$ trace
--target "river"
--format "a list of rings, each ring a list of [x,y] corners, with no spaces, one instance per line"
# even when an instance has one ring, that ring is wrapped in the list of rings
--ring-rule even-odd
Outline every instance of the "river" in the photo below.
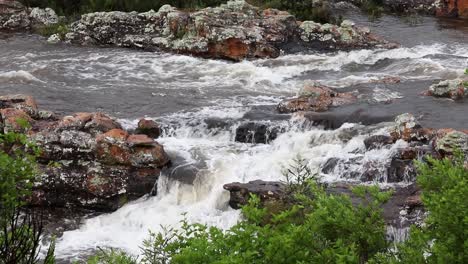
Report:
[[[62,44],[50,45],[40,36],[23,34],[0,35],[0,94],[21,93],[33,95],[42,108],[64,114],[80,111],[103,111],[115,116],[128,128],[135,127],[138,119],[143,117],[154,118],[166,128],[164,134],[158,141],[163,144],[174,162],[174,166],[162,174],[158,183],[158,196],[146,197],[128,204],[116,212],[86,220],[79,229],[66,232],[58,239],[56,252],[59,258],[72,258],[101,246],[122,248],[137,255],[142,240],[148,236],[148,230],[159,231],[162,225],[177,225],[185,212],[188,220],[227,228],[239,220],[239,212],[228,208],[228,193],[221,188],[225,183],[258,180],[281,180],[283,168],[299,155],[309,161],[309,166],[317,171],[329,159],[334,157],[353,162],[350,166],[322,175],[324,181],[359,180],[359,175],[369,163],[375,166],[380,184],[386,185],[386,170],[392,153],[407,143],[399,142],[387,148],[366,151],[363,142],[367,135],[385,132],[389,125],[385,123],[367,126],[348,123],[333,131],[312,126],[302,119],[275,113],[275,105],[283,99],[295,95],[306,82],[317,81],[344,91],[354,91],[359,97],[359,104],[331,110],[337,115],[354,112],[390,120],[396,115],[407,112],[415,114],[424,126],[438,128],[467,128],[467,103],[427,97],[420,94],[437,80],[461,77],[468,64],[468,22],[440,20],[428,17],[406,18],[387,16],[371,21],[361,15],[349,14],[358,24],[369,26],[374,32],[402,44],[401,48],[390,50],[359,50],[344,52],[285,55],[277,59],[254,60],[237,63],[204,59],[164,53],[154,53],[115,48],[77,47]],[[251,120],[279,130],[279,136],[268,144],[240,143],[234,141],[237,127]],[[401,78],[401,83],[384,83],[376,81],[388,76]]]

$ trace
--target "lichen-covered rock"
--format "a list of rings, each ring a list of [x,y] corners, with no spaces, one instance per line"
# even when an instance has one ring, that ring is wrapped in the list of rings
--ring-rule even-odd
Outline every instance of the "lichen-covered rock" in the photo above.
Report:
[[[49,25],[56,24],[60,21],[59,20],[58,16],[53,9],[49,8],[42,9],[36,7],[31,10],[29,16],[33,23],[41,24],[42,25]]]
[[[388,42],[381,38],[371,33],[369,28],[358,28],[351,20],[344,20],[341,25],[341,26],[329,24],[322,24],[311,21],[302,22],[300,26],[300,39],[310,45],[331,49],[346,49],[372,47],[393,48],[397,47],[397,44]]]
[[[457,80],[446,80],[442,81],[437,84],[432,85],[427,93],[429,96],[440,97],[450,98],[454,100],[457,100],[462,99],[468,96],[468,84],[465,83],[466,81],[459,79],[455,79]]]
[[[416,141],[427,142],[433,137],[433,132],[431,129],[423,128],[417,120],[412,114],[407,113],[400,115],[395,118],[395,124],[391,132],[391,135],[395,141],[401,139],[408,142],[412,141]]]
[[[0,108],[13,108],[17,109],[22,110],[30,116],[36,118],[34,117],[38,117],[39,114],[36,102],[34,98],[30,96],[18,94],[16,95],[12,95],[0,96]]]
[[[339,106],[356,102],[357,98],[353,94],[349,93],[340,93],[335,91],[328,87],[315,83],[311,85],[307,85],[299,92],[299,96],[296,98],[286,100],[280,103],[277,108],[280,113],[289,113],[301,111],[307,111],[320,112],[327,111],[330,107],[335,106]]]
[[[1,126],[3,129],[2,133],[16,132],[21,133],[25,133],[30,130],[31,125],[33,121],[31,117],[22,110],[13,108],[7,108],[3,109],[0,109],[0,113],[2,124]]]
[[[440,138],[437,139],[435,145],[435,149],[444,155],[451,155],[455,153],[456,151],[460,151],[464,153],[466,155],[468,155],[468,134],[465,133],[460,131],[450,131]]]
[[[389,43],[370,34],[367,29],[358,28],[348,21],[344,23],[342,27],[336,26],[315,24],[311,21],[300,24],[293,16],[286,12],[270,9],[263,11],[241,0],[232,0],[218,7],[210,7],[194,12],[181,11],[167,5],[161,7],[158,12],[150,11],[145,13],[103,12],[86,14],[78,21],[72,24],[66,38],[68,42],[84,45],[112,45],[153,50],[162,50],[205,57],[226,59],[238,61],[247,58],[259,58],[276,57],[280,55],[281,51],[290,52],[288,45],[300,46],[304,48],[325,49],[368,47],[389,47]],[[315,25],[319,28],[315,31]]]
[[[28,30],[34,28],[38,28],[49,25],[58,23],[58,17],[55,12],[55,11],[49,8],[44,9],[36,8],[31,9],[26,7],[17,1],[11,0],[0,0],[0,30],[11,31]]]

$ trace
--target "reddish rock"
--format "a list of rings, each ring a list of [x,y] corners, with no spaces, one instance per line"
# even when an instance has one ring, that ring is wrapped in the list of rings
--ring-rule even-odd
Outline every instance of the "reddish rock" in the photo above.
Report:
[[[436,10],[436,15],[442,17],[453,17],[468,18],[468,0],[440,0],[438,6]]]
[[[120,129],[114,129],[107,132],[96,137],[97,147],[97,158],[101,161],[106,164],[113,165],[131,165],[130,158],[130,150],[127,145],[126,141],[128,137],[128,133]]]
[[[89,132],[94,135],[107,132],[113,129],[120,129],[122,128],[120,124],[110,117],[102,113],[95,113],[79,112],[81,113],[76,113],[71,116],[66,116],[58,123],[58,127],[62,129],[77,129],[77,130]]]
[[[143,134],[155,139],[159,137],[161,134],[161,129],[159,125],[155,121],[148,119],[141,119],[138,123],[138,128],[137,126],[136,133],[139,134]]]
[[[339,93],[328,87],[316,83],[312,85],[306,85],[300,92],[298,98],[289,99],[284,101],[279,104],[277,108],[280,113],[290,113],[300,111],[306,111],[323,112],[328,110],[332,106],[340,106],[353,103],[358,99],[351,93]]]
[[[17,132],[24,133],[29,130],[33,122],[32,118],[22,110],[11,108],[4,109],[0,109],[0,113],[1,117],[0,122],[0,128],[3,128],[3,133],[13,132]]]
[[[38,113],[39,113],[36,101],[35,100],[32,96],[30,96],[18,94],[19,95],[12,95],[0,96],[0,108],[13,108],[17,109],[22,110],[26,113],[31,117],[35,118],[38,117]]]

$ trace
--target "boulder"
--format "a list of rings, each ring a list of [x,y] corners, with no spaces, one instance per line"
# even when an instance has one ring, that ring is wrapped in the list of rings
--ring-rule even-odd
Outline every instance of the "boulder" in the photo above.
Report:
[[[17,109],[22,110],[31,117],[35,118],[39,116],[39,113],[36,101],[35,100],[32,96],[18,94],[16,95],[12,95],[0,96],[0,108],[13,108]]]
[[[31,124],[33,123],[33,119],[27,114],[23,110],[12,108],[6,108],[4,109],[0,109],[1,120],[2,125],[1,126],[3,129],[2,133],[17,132],[21,133],[25,133],[30,130]]]
[[[261,143],[266,144],[277,138],[279,128],[271,127],[267,124],[254,122],[249,122],[240,125],[236,130],[236,134],[235,139],[236,142],[247,143]]]
[[[161,134],[161,128],[158,123],[152,120],[148,119],[142,119],[138,122],[138,126],[135,133],[139,134],[143,134],[155,139],[159,137]]]
[[[54,10],[47,8],[46,9],[36,8],[31,9],[26,7],[18,1],[10,0],[0,0],[0,31],[17,31],[28,30],[36,28],[40,28],[46,26],[58,23],[58,17]]]
[[[439,0],[441,1],[437,1],[436,10],[436,15],[442,17],[451,17],[468,18],[468,1],[466,0]]]
[[[401,139],[408,142],[412,141],[427,142],[433,137],[433,132],[431,129],[423,128],[413,115],[408,113],[400,115],[395,118],[395,124],[390,134],[393,138],[394,141]]]
[[[437,97],[441,97],[450,98],[456,100],[462,99],[468,96],[468,82],[460,79],[454,80],[445,80],[431,86],[426,95]]]
[[[277,108],[280,113],[291,113],[301,111],[305,111],[322,112],[326,111],[331,107],[339,106],[353,103],[357,101],[357,99],[353,94],[349,93],[341,93],[337,92],[330,88],[322,85],[318,83],[308,84],[299,92],[299,96],[296,98],[286,100],[280,103]]]
[[[446,155],[453,155],[456,151],[460,151],[467,155],[468,155],[468,134],[460,131],[451,131],[436,139],[435,144],[435,149],[440,153],[445,156]]]
[[[226,184],[222,187],[226,190],[230,192],[230,197],[229,204],[232,208],[236,209],[240,209],[242,206],[247,205],[251,195],[255,195],[259,197],[262,202],[282,199],[285,194],[285,184],[280,182],[271,182],[258,180],[245,183],[234,183]]]

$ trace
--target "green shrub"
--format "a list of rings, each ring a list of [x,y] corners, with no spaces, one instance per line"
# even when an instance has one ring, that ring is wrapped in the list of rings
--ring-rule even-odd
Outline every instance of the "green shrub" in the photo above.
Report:
[[[452,159],[435,160],[430,158],[428,164],[418,163],[419,170],[418,183],[422,189],[422,200],[426,209],[429,213],[423,227],[413,227],[408,241],[400,246],[397,257],[404,263],[468,263],[468,171],[465,166],[463,156],[459,154]]]
[[[22,134],[12,133],[0,134],[0,264],[27,264],[38,263],[38,254],[40,247],[41,236],[43,232],[41,215],[30,210],[24,209],[25,201],[30,195],[32,186],[36,173],[36,157],[38,154],[38,150],[32,143],[28,141],[26,136]],[[45,264],[52,264],[56,261],[53,256],[54,250],[54,243],[52,243],[44,260]]]

